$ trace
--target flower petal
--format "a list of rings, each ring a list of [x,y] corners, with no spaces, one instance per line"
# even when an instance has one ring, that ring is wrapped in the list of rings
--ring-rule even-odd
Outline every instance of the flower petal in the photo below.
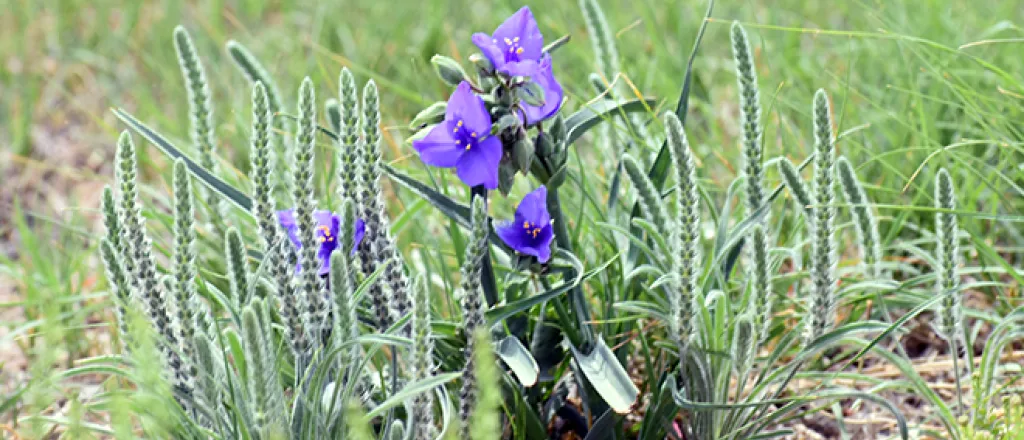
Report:
[[[483,33],[476,33],[472,35],[472,41],[481,51],[484,56],[497,68],[504,66],[505,62],[505,57],[501,46],[497,44],[495,39],[488,35]]]
[[[517,221],[526,221],[538,225],[550,225],[550,216],[546,206],[547,194],[546,186],[542,185],[541,186],[524,196],[517,207],[516,214]]]
[[[520,225],[514,222],[508,222],[495,227],[495,233],[503,242],[514,250],[519,251],[530,246],[532,238],[526,234],[524,232]]]
[[[483,185],[488,189],[496,189],[498,185],[498,170],[502,155],[502,144],[496,137],[488,136],[471,149],[465,152],[456,165],[457,174],[462,181],[469,186]]]
[[[462,155],[466,151],[464,147],[457,145],[451,130],[446,122],[442,122],[434,127],[425,137],[419,140],[413,141],[413,146],[419,154],[422,161],[427,165],[444,168],[454,167]]]
[[[543,89],[545,100],[544,104],[540,106],[532,106],[526,103],[522,103],[523,110],[525,114],[527,125],[534,125],[555,115],[561,107],[564,97],[564,93],[563,89],[554,76],[552,71],[551,56],[545,56],[540,62],[537,74],[531,77],[531,81],[535,82]]]
[[[527,59],[516,62],[508,62],[502,67],[497,69],[497,70],[510,76],[515,76],[532,77],[539,74],[540,70],[540,67],[537,61],[531,59]]]
[[[481,137],[490,133],[491,125],[491,118],[482,99],[473,92],[469,82],[463,81],[456,89],[448,100],[448,104],[446,110],[446,121],[453,123],[458,121],[462,121],[466,130],[470,132],[477,132]]]
[[[537,23],[529,7],[524,6],[498,26],[493,35],[493,38],[501,42],[506,38],[516,41],[523,50],[519,55],[519,59],[525,60],[528,59],[536,60],[540,58],[543,48],[543,37],[540,31]]]
[[[354,227],[353,247],[351,251],[350,256],[356,253],[365,235],[366,229],[364,220],[360,218],[356,220]]]
[[[298,227],[296,222],[294,210],[282,210],[277,212],[278,222],[284,230],[288,237],[295,247],[301,247],[301,243],[299,239],[298,231]]]
[[[536,241],[533,248],[537,251],[535,255],[540,263],[545,263],[549,261],[551,256],[551,242],[553,238],[553,231],[551,225],[549,224],[543,228],[536,238]]]

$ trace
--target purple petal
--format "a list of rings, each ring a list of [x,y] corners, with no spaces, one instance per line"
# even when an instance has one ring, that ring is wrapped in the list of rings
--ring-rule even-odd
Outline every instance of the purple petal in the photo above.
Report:
[[[504,224],[500,225],[495,228],[495,232],[503,242],[514,250],[519,251],[530,246],[532,239],[529,235],[525,234],[521,225],[515,222],[508,222]]]
[[[523,7],[503,22],[495,31],[493,35],[493,40],[497,40],[500,44],[506,38],[516,41],[523,50],[519,55],[519,59],[525,60],[529,59],[536,60],[540,58],[543,48],[543,37],[540,31],[537,23],[529,7]]]
[[[501,46],[497,45],[497,40],[486,34],[482,33],[475,33],[472,37],[473,43],[480,49],[482,53],[492,64],[497,69],[505,65],[505,57]]]
[[[531,59],[527,59],[522,61],[505,63],[503,67],[498,68],[497,70],[511,76],[517,76],[532,77],[539,74],[540,70],[540,66],[537,61]]]
[[[549,261],[551,254],[551,247],[550,245],[553,238],[553,231],[551,225],[549,224],[543,228],[535,239],[533,246],[522,253],[525,253],[537,257],[540,263],[545,263]]]
[[[337,247],[338,241],[335,239],[330,241],[326,241],[322,243],[318,252],[318,256],[321,261],[321,264],[318,273],[321,276],[328,274],[330,270],[330,257],[332,253]]]
[[[498,185],[498,170],[502,154],[502,144],[496,137],[488,136],[471,149],[465,152],[456,165],[457,174],[464,183],[471,187],[483,184],[487,189],[496,189]]]
[[[314,219],[319,226],[325,226],[329,228],[333,234],[337,229],[339,220],[337,216],[330,211],[326,210],[318,210],[313,213]]]
[[[366,229],[364,220],[358,218],[355,223],[354,228],[353,247],[351,251],[350,256],[355,254],[365,235]]]
[[[554,76],[552,71],[551,56],[546,56],[540,61],[538,74],[531,77],[531,80],[538,84],[544,90],[544,104],[540,106],[534,106],[524,103],[522,105],[526,118],[527,125],[534,125],[555,115],[561,107],[564,96],[563,88]]]
[[[298,228],[295,217],[294,210],[282,210],[277,212],[278,221],[294,246],[299,247],[301,246],[298,233]]]
[[[470,132],[476,132],[481,136],[489,134],[491,129],[491,119],[482,99],[473,92],[469,82],[463,81],[456,89],[448,100],[448,104],[446,110],[446,121],[454,123],[458,121],[462,121],[466,130]]]
[[[541,186],[524,196],[517,207],[516,214],[517,221],[526,221],[538,225],[550,225],[550,216],[546,206],[547,192],[545,185]]]
[[[444,168],[454,167],[464,152],[466,148],[456,144],[451,128],[447,122],[443,122],[434,127],[424,138],[413,142],[413,146],[419,154],[422,161],[427,165]]]

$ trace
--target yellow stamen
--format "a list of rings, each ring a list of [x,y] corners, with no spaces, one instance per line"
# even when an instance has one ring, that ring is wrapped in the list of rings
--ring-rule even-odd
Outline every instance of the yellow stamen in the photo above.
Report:
[[[516,36],[518,37],[514,37],[512,41],[514,42],[518,42],[520,41],[520,37]]]
[[[513,42],[514,41],[508,38],[504,38],[504,41],[507,45],[511,45]]]
[[[524,50],[523,48],[519,48],[517,49],[516,49],[515,53],[518,54],[522,54]]]
[[[471,132],[470,136],[474,138],[478,137],[477,136],[477,133],[475,132]]]
[[[457,123],[458,128],[463,126],[463,120],[460,119]]]
[[[530,223],[525,221],[523,225],[524,229],[529,229],[530,227]]]

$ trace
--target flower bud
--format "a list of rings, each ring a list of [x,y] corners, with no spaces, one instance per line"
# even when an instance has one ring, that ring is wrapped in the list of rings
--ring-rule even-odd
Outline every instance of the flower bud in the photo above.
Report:
[[[557,144],[563,143],[568,137],[566,125],[563,117],[560,113],[555,116],[554,120],[549,130],[553,138],[553,141]]]
[[[533,159],[535,146],[528,137],[525,136],[516,141],[513,146],[512,157],[519,170],[525,174],[529,171]]]
[[[472,54],[469,58],[470,62],[476,67],[478,72],[483,76],[491,76],[493,72],[494,67],[490,60],[485,57],[481,54]]]
[[[549,157],[555,150],[555,145],[550,134],[546,133],[539,133],[536,138],[535,143],[535,148],[536,154],[540,157]]]
[[[456,86],[467,79],[467,75],[460,64],[454,60],[448,57],[440,55],[434,55],[431,60],[436,72],[441,79],[451,86]]]
[[[506,197],[508,196],[512,188],[517,170],[515,164],[511,162],[504,162],[500,164],[498,171],[498,188],[502,195]]]
[[[515,88],[517,97],[522,101],[532,106],[543,106],[545,102],[545,93],[542,87],[535,82],[529,81]]]
[[[409,124],[409,127],[412,131],[418,129],[430,124],[435,124],[444,120],[447,104],[447,102],[439,101],[420,111]]]

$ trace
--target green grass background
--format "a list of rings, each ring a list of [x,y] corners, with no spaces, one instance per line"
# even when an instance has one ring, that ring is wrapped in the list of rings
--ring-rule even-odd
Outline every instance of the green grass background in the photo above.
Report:
[[[101,270],[92,255],[100,229],[94,222],[99,193],[74,190],[83,182],[105,182],[113,178],[109,164],[120,127],[108,110],[120,106],[187,146],[187,100],[170,39],[175,25],[186,25],[198,46],[213,90],[220,153],[225,162],[246,171],[250,87],[225,56],[224,43],[233,38],[251,49],[273,73],[290,107],[302,76],[312,76],[321,102],[336,91],[339,68],[349,65],[362,81],[371,77],[379,83],[388,141],[385,155],[417,175],[424,171],[402,140],[410,134],[405,123],[423,106],[446,97],[450,90],[432,73],[428,59],[437,52],[464,61],[474,51],[469,38],[474,31],[488,32],[523,4],[530,4],[548,40],[568,34],[573,40],[556,54],[555,69],[575,109],[594,96],[586,76],[594,71],[593,54],[578,4],[571,0],[527,1],[410,0],[141,2],[0,0],[0,177],[39,180],[61,177],[60,203],[23,202],[0,188],[0,239],[5,240],[6,256],[0,255],[0,274],[18,288],[16,296],[0,303],[11,331],[3,338],[32,355],[31,343],[25,341],[40,316],[63,316],[68,346],[91,345],[79,338],[81,330],[105,325],[86,319],[103,311]],[[984,265],[1012,265],[1024,248],[1024,166],[1024,28],[1024,4],[1017,1],[906,0],[817,2],[808,0],[740,1],[719,0],[694,69],[695,79],[688,130],[710,191],[721,192],[739,171],[738,109],[728,30],[732,19],[743,22],[752,36],[765,109],[765,157],[784,155],[801,161],[811,149],[809,106],[814,89],[823,88],[833,97],[840,151],[854,163],[882,219],[883,240],[889,244],[911,224],[930,225],[932,213],[912,206],[931,207],[931,183],[938,166],[950,166],[959,186],[963,225],[980,249],[974,256]],[[658,98],[663,109],[675,104],[692,44],[706,8],[705,2],[674,0],[603,1],[602,5],[615,32],[624,72],[642,94]],[[448,243],[432,222],[409,221],[411,215],[439,219],[429,208],[408,200],[391,200],[397,224],[404,247]],[[151,148],[140,148],[151,197],[166,197],[167,162]],[[75,148],[86,161],[55,154],[39,133],[59,133],[71,126],[75,128],[62,148]],[[1020,290],[1004,289],[991,303],[1006,310]],[[769,184],[779,181],[770,168]]]

